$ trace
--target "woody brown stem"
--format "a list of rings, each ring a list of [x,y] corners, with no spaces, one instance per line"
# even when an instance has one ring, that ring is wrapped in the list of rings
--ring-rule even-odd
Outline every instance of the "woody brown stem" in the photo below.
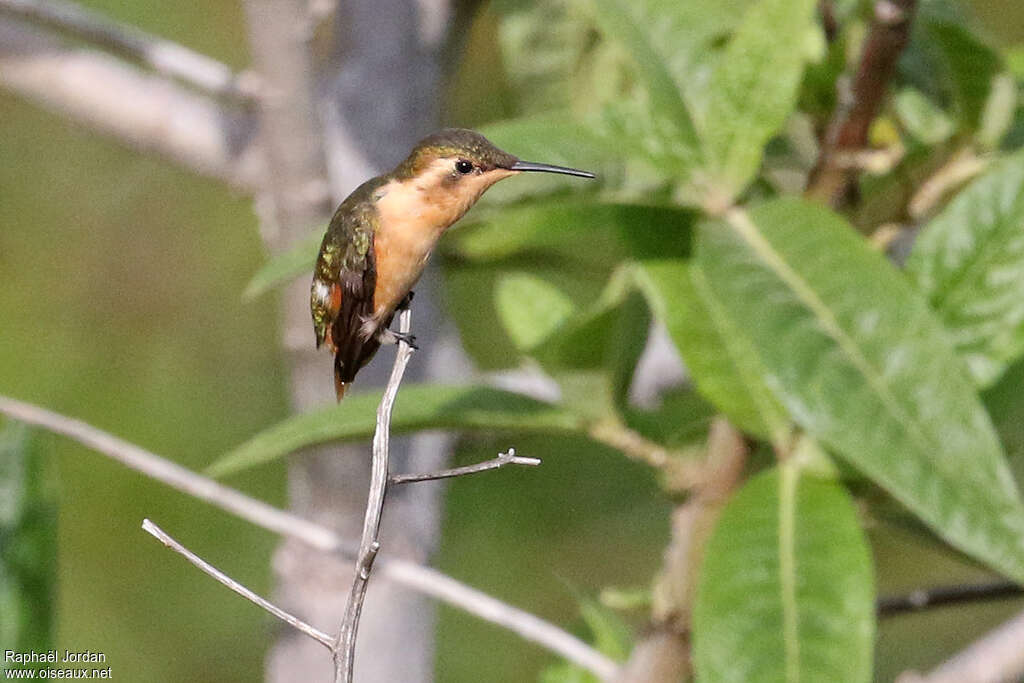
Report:
[[[874,4],[874,16],[863,46],[858,67],[851,85],[846,78],[839,81],[836,108],[823,140],[817,164],[810,174],[806,195],[837,208],[848,206],[856,200],[856,178],[859,171],[855,153],[866,148],[870,127],[881,108],[900,55],[908,42],[912,20],[916,7],[916,0],[880,0]]]

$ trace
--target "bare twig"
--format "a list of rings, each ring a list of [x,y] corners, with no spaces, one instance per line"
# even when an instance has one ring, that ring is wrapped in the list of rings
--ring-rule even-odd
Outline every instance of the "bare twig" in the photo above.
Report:
[[[0,21],[0,85],[51,111],[140,151],[161,155],[201,175],[216,178],[235,188],[249,192],[254,188],[263,168],[262,158],[254,143],[256,131],[255,119],[240,107],[228,107],[160,76],[146,73],[114,57],[89,49],[70,47],[42,30],[17,20]]]
[[[838,208],[850,202],[858,169],[849,160],[867,145],[869,129],[881,107],[898,59],[909,39],[910,27],[918,0],[878,0],[874,5],[874,17],[862,49],[859,65],[851,85],[844,80],[840,79],[836,110],[823,139],[817,166],[811,173],[806,194]]]
[[[223,585],[267,611],[330,649],[333,648],[334,640],[330,635],[319,630],[278,607],[231,578],[196,555],[161,529],[148,518],[143,520],[142,528],[159,540],[167,547],[182,555],[192,564],[215,579]]]
[[[995,600],[1024,596],[1024,587],[1009,581],[996,581],[991,583],[944,586],[916,590],[904,595],[891,596],[879,598],[876,605],[876,610],[879,617],[887,617],[912,612],[922,611],[939,607],[957,604]]]
[[[355,557],[358,551],[355,543],[342,539],[334,531],[245,495],[81,421],[61,415],[31,404],[0,396],[0,412],[12,418],[65,436],[175,489],[211,504],[253,524],[282,535],[294,538],[318,550]],[[571,634],[525,611],[502,602],[434,569],[401,559],[381,558],[375,565],[377,570],[388,579],[511,631],[525,639],[553,652],[593,673],[603,680],[611,679],[617,671],[616,663]]]
[[[399,484],[443,479],[469,475],[501,468],[508,465],[539,466],[542,461],[538,458],[515,456],[515,448],[510,448],[507,452],[501,453],[495,458],[477,464],[447,469],[434,472],[419,474],[392,475],[388,481],[392,484]]]
[[[1024,673],[1024,611],[987,634],[942,664],[930,673],[923,676],[915,672],[904,673],[897,679],[897,683],[1007,683],[1020,680]]]
[[[28,20],[34,23],[86,41],[96,46],[142,64],[162,75],[174,78],[208,94],[243,100],[251,99],[257,95],[258,77],[249,71],[236,75],[230,67],[214,59],[173,42],[147,34],[134,27],[120,24],[75,4],[58,0],[0,0],[0,13]]]
[[[908,204],[908,212],[911,218],[918,221],[926,219],[940,202],[958,188],[985,170],[992,160],[992,156],[978,156],[975,150],[968,147],[957,152],[921,185]]]
[[[372,566],[380,545],[378,539],[380,524],[388,482],[390,429],[391,418],[395,399],[413,349],[405,339],[400,339],[392,372],[377,410],[376,427],[373,442],[370,487],[356,568],[338,638],[338,647],[335,653],[335,680],[351,683],[354,673],[354,655],[360,617]],[[400,333],[407,339],[411,329],[411,309],[405,308],[400,315]]]

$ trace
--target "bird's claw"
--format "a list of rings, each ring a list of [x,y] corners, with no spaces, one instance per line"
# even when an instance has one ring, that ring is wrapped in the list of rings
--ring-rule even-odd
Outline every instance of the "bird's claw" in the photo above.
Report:
[[[414,350],[420,350],[416,342],[416,336],[410,333],[392,332],[392,335],[396,343],[404,343]]]

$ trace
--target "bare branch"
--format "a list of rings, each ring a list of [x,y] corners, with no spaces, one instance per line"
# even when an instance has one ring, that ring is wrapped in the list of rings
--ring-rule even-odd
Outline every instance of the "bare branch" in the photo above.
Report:
[[[400,315],[400,337],[392,372],[377,410],[376,427],[373,442],[370,487],[355,574],[338,637],[338,648],[335,654],[335,680],[351,683],[354,675],[354,655],[360,617],[371,570],[380,545],[378,540],[380,524],[389,476],[389,451],[391,418],[394,404],[408,362],[414,349],[407,341],[411,328],[411,309],[405,308]]]
[[[972,644],[942,664],[930,673],[923,676],[915,672],[904,673],[897,679],[897,683],[1000,683],[1020,680],[1024,673],[1024,611]]]
[[[945,586],[916,590],[904,595],[884,597],[878,599],[876,609],[879,617],[887,617],[906,613],[926,610],[949,605],[1005,599],[1024,595],[1024,588],[1017,584],[1009,581],[997,581],[988,583]]]
[[[495,458],[477,464],[447,469],[430,473],[399,475],[392,475],[388,481],[392,484],[399,484],[435,480],[458,477],[498,469],[507,465],[539,466],[542,461],[538,458],[515,456],[515,448],[511,448],[505,453],[501,453]]]
[[[134,27],[119,24],[75,4],[58,0],[0,0],[0,13],[27,20],[33,23],[86,41],[120,56],[136,61],[162,75],[176,79],[210,95],[233,98],[243,101],[253,99],[258,91],[258,77],[252,72],[234,73],[230,67],[214,59],[173,42],[146,33]]]
[[[157,154],[202,175],[215,178],[246,192],[254,190],[263,168],[262,156],[253,144],[257,127],[253,115],[242,108],[231,108],[159,76],[145,73],[114,57],[93,50],[70,47],[42,30],[16,20],[0,22],[0,85],[51,111],[140,151]]]
[[[85,423],[24,402],[0,396],[0,414],[68,437],[128,467],[182,492],[211,504],[253,524],[284,536],[294,538],[318,550],[356,557],[357,545],[338,536],[334,531],[252,498]],[[388,579],[504,628],[586,669],[604,680],[612,679],[618,668],[616,663],[574,636],[552,624],[460,582],[434,569],[401,559],[380,558],[376,565],[377,570]]]
[[[170,536],[148,518],[143,520],[142,528],[159,540],[167,547],[182,555],[192,564],[228,588],[245,598],[324,645],[329,649],[333,648],[334,639],[329,635],[308,624],[261,597],[208,563],[196,555]]]
[[[880,110],[898,59],[909,39],[910,27],[918,0],[878,0],[874,5],[874,16],[862,49],[859,65],[851,86],[844,78],[839,81],[838,104],[823,141],[817,165],[811,173],[806,194],[836,207],[849,204],[858,169],[850,160],[867,145],[869,128]]]

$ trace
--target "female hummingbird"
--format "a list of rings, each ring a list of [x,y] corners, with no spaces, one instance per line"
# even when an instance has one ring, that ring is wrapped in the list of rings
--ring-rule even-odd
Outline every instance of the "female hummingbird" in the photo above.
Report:
[[[558,166],[523,161],[499,149],[481,135],[468,129],[444,129],[421,140],[406,159],[389,173],[364,182],[341,203],[331,220],[319,252],[311,288],[311,308],[318,349],[324,343],[334,354],[335,387],[339,402],[358,371],[373,357],[382,342],[393,342],[403,338],[389,329],[396,310],[406,303],[436,243],[447,228],[459,220],[493,183],[521,172],[546,172],[593,178],[594,173]]]

